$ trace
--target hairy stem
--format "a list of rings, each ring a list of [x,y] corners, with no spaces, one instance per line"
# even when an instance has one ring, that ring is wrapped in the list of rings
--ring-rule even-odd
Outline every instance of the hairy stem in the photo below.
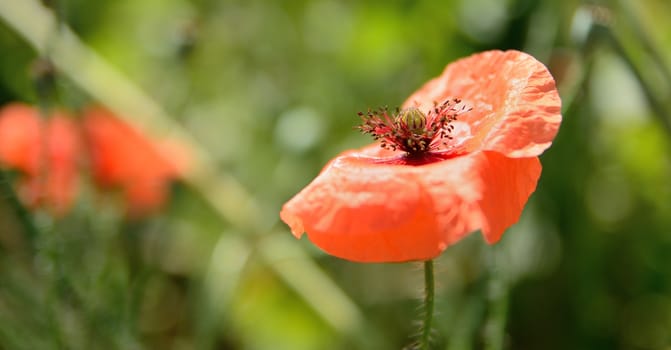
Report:
[[[424,308],[424,318],[421,330],[421,336],[419,344],[419,349],[424,350],[428,350],[429,348],[433,317],[434,301],[434,275],[433,260],[428,260],[424,262],[425,285]]]

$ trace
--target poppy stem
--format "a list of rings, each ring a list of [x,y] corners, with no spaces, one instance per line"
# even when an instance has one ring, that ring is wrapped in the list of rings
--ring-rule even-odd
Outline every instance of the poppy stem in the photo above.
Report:
[[[430,338],[432,327],[434,303],[434,267],[433,260],[428,260],[424,262],[425,287],[424,312],[424,318],[421,330],[421,336],[419,345],[419,349],[424,350],[428,350],[429,348]]]
[[[506,332],[505,334],[507,315],[508,317],[509,297],[507,291],[501,289],[507,288],[503,285],[499,285],[494,288],[500,290],[490,291],[491,297],[490,295],[489,305],[491,312],[485,326],[485,350],[502,350],[504,347]],[[503,284],[500,282],[493,282],[496,284]]]

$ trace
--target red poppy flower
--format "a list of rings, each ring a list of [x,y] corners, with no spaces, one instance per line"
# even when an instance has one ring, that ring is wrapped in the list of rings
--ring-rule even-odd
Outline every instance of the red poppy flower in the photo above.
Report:
[[[465,58],[448,65],[442,75],[430,81],[409,97],[399,112],[391,115],[385,110],[364,115],[363,131],[371,134],[381,142],[356,150],[346,151],[329,162],[316,179],[283,206],[280,216],[297,238],[306,233],[312,242],[328,253],[349,260],[363,262],[390,262],[431,259],[472,231],[481,230],[487,242],[493,243],[499,240],[505,229],[517,221],[528,198],[535,189],[541,170],[538,156],[551,145],[561,123],[560,102],[553,78],[544,65],[525,53],[514,51],[489,51]]]
[[[128,206],[128,214],[136,217],[151,213],[160,208],[167,198],[170,182],[183,172],[185,157],[181,154],[174,155],[174,147],[169,149],[154,141],[149,139],[138,130],[115,116],[112,112],[101,107],[91,107],[84,112],[84,131],[90,150],[93,175],[97,183],[104,187],[117,187],[121,188]]]
[[[16,103],[5,106],[0,113],[0,160],[5,166],[18,169],[24,173],[19,186],[19,195],[28,206],[35,207],[44,204],[57,216],[65,214],[71,207],[76,196],[77,174],[77,157],[80,147],[79,137],[76,126],[70,117],[62,111],[55,111],[44,123],[36,108],[23,104]]]

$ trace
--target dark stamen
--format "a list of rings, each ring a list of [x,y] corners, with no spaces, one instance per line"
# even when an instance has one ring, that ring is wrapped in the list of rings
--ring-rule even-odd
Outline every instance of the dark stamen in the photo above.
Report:
[[[410,157],[435,150],[442,146],[447,146],[447,140],[451,140],[454,127],[451,123],[456,120],[459,115],[472,110],[462,104],[460,99],[448,99],[440,103],[434,102],[434,106],[426,115],[416,107],[411,107],[401,110],[397,107],[391,115],[387,107],[379,108],[376,112],[369,109],[366,113],[358,112],[363,122],[358,128],[365,134],[369,134],[377,141],[381,141],[381,146],[386,149],[405,151]]]

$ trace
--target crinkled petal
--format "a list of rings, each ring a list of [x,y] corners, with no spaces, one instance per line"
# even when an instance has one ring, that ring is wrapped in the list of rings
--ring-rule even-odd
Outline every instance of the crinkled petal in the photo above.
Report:
[[[299,237],[305,232],[312,242],[328,253],[349,260],[363,262],[393,262],[431,259],[472,231],[482,228],[489,242],[498,239],[504,229],[516,221],[528,196],[533,192],[540,168],[534,173],[527,164],[538,165],[537,160],[513,159],[489,152],[478,152],[422,165],[399,164],[399,158],[375,158],[376,148],[369,147],[358,151],[346,152],[332,160],[314,181],[283,206],[280,216],[290,227],[294,236]],[[496,170],[503,174],[501,179],[496,179]]]
[[[290,225],[293,233],[298,237],[305,231],[312,242],[328,253],[348,260],[365,262],[386,261],[402,261],[429,258],[440,253],[435,220],[431,211],[432,199],[413,177],[413,172],[403,171],[402,167],[375,165],[373,159],[354,156],[342,156],[333,160],[313,182],[284,206],[280,214],[281,218]]]
[[[297,238],[306,233],[311,241],[329,254],[348,260],[362,262],[394,262],[433,259],[448,247],[475,230],[481,229],[487,241],[493,243],[500,238],[504,230],[517,221],[528,198],[535,189],[541,168],[537,158],[509,158],[495,152],[477,152],[422,165],[405,165],[400,157],[377,157],[381,154],[389,156],[390,152],[373,145],[357,151],[345,152],[330,162],[314,181],[283,206],[280,216]]]
[[[461,98],[472,110],[460,116],[455,124],[453,147],[462,152],[471,152],[479,150],[497,151],[509,157],[521,158],[538,156],[550,146],[558,130],[561,120],[561,102],[552,76],[544,65],[528,54],[517,51],[487,51],[457,61],[448,65],[441,75],[427,83],[407,99],[403,107],[416,106],[426,111],[436,102],[441,102],[448,98]]]

